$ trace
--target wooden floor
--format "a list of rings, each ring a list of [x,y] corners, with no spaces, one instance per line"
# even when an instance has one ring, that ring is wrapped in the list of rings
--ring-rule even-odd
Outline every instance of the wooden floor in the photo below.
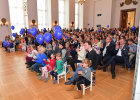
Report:
[[[64,80],[62,79],[60,80],[60,84],[55,84],[57,85],[52,84],[52,80],[50,80],[46,83],[42,82],[44,81],[39,81],[38,78],[34,72],[30,72],[25,66],[25,60],[24,53],[22,52],[11,53],[7,53],[3,50],[5,49],[0,48],[0,100],[73,100],[74,94],[76,90],[72,92],[69,92],[64,89],[68,88],[64,85]],[[133,79],[134,71],[132,71],[128,72],[127,70],[123,69],[121,69],[121,73],[120,77],[118,74],[118,70],[116,70],[117,76],[115,80],[111,79],[111,75],[109,70],[109,72],[103,72],[100,70],[97,71],[96,78],[96,86],[93,86],[93,92],[92,90],[91,94],[89,90],[86,91],[86,95],[81,99],[79,100],[131,100],[132,89],[133,83]],[[70,74],[68,74],[69,78]]]

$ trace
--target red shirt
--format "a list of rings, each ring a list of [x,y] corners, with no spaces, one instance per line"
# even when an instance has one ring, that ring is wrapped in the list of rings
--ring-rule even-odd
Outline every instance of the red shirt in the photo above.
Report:
[[[50,62],[46,61],[45,62],[47,65],[48,63],[50,67],[51,66],[53,70],[56,64],[56,59],[49,59]]]

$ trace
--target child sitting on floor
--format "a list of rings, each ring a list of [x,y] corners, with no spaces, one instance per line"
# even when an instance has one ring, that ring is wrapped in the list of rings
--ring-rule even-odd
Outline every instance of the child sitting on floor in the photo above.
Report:
[[[50,72],[51,75],[55,77],[55,79],[53,83],[56,84],[57,82],[57,75],[62,73],[63,71],[63,66],[64,68],[63,64],[65,64],[63,62],[61,53],[57,53],[56,56],[56,60],[57,58],[56,62],[56,66],[54,70]]]
[[[83,71],[78,71],[79,76],[80,75],[75,81],[74,79],[73,86],[72,84],[68,90],[67,88],[67,91],[71,91],[74,90],[74,86],[77,84],[78,91],[76,93],[75,97],[73,98],[77,99],[82,97],[81,83],[82,84],[84,84],[86,86],[90,85],[91,75],[91,69],[88,67],[91,65],[91,61],[87,59],[84,59],[82,62],[83,69],[81,70]]]
[[[45,78],[44,82],[47,82],[48,78],[48,72],[54,70],[56,63],[55,54],[53,54],[55,53],[51,54],[51,60],[50,58],[47,62],[45,58],[44,60],[46,64],[46,66],[44,67],[42,67],[42,74],[39,78],[40,81],[43,77]]]

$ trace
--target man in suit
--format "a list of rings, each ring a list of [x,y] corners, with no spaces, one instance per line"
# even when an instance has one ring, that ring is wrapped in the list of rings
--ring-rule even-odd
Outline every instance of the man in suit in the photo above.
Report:
[[[114,52],[115,56],[114,56],[108,61],[107,62],[104,66],[104,68],[108,67],[110,63],[111,65],[112,80],[113,78],[114,80],[116,76],[115,73],[115,65],[118,63],[120,63],[130,66],[129,62],[129,58],[128,54],[129,50],[125,43],[126,43],[125,39],[123,37],[120,41],[120,46],[117,42],[116,47],[116,48]]]
[[[102,43],[101,53],[101,57],[100,62],[102,59],[104,66],[106,64],[108,60],[110,60],[111,57],[114,56],[115,45],[114,41],[113,43],[111,37],[107,37],[106,40],[106,41],[103,45]],[[105,72],[106,70],[104,67],[103,71]]]

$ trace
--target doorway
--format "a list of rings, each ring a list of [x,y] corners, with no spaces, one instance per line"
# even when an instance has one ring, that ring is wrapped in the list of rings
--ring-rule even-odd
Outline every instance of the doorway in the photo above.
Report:
[[[122,28],[126,28],[131,27],[135,25],[135,21],[136,9],[128,9],[126,10],[121,10],[121,21],[120,19],[121,23],[120,21],[120,27]]]

